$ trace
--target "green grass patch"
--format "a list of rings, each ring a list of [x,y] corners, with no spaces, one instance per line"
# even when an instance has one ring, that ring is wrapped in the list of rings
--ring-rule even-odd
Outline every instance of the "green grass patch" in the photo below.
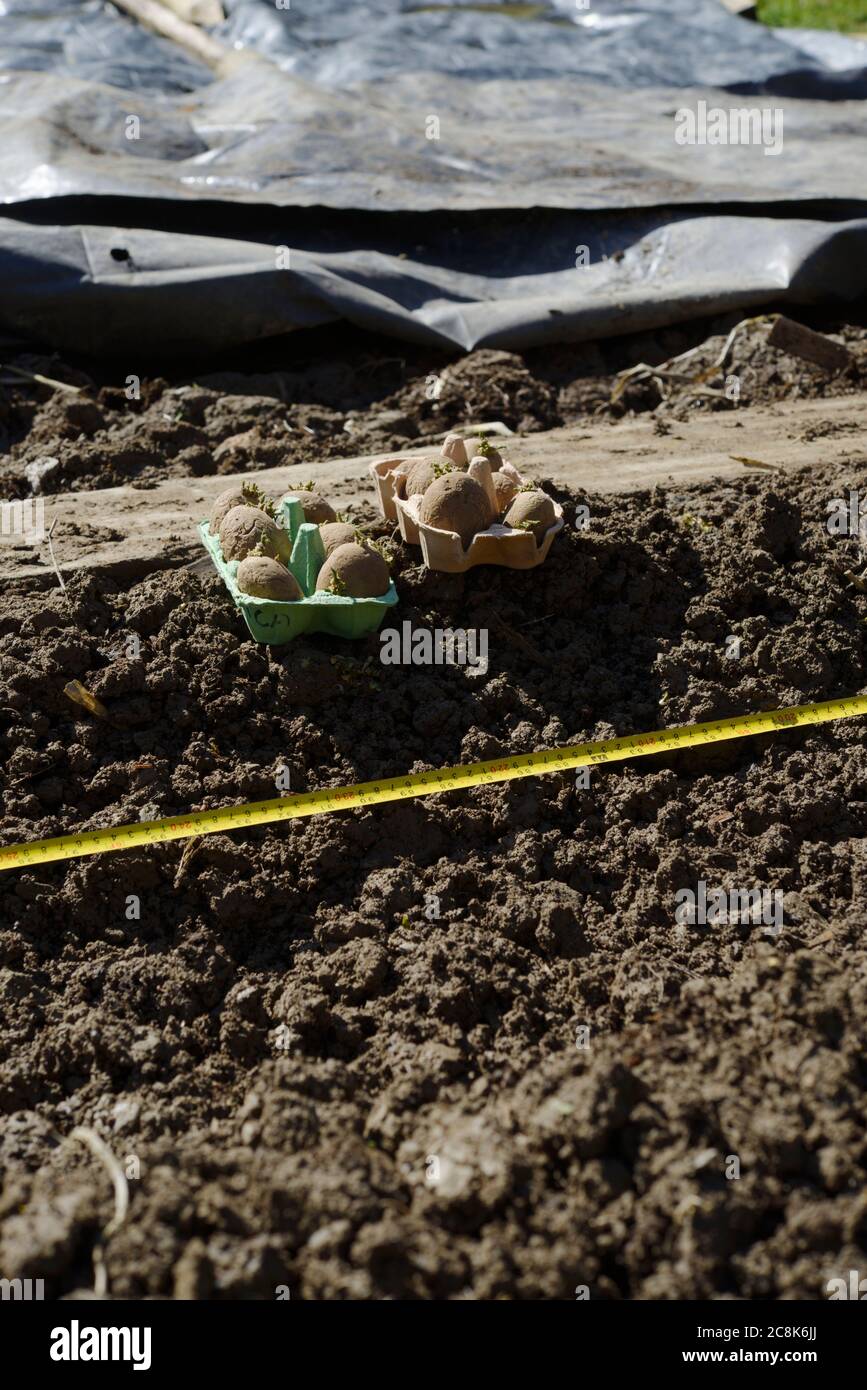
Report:
[[[758,16],[763,23],[775,27],[792,27],[846,31],[860,30],[867,31],[867,0],[758,0]]]

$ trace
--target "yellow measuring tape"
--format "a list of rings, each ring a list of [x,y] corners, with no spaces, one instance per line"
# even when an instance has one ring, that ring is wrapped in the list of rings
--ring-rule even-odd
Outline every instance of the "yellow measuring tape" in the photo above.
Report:
[[[687,748],[791,728],[867,715],[867,694],[842,699],[740,716],[604,741],[580,744],[421,773],[306,793],[113,828],[79,832],[60,837],[0,848],[0,869],[23,867],[275,822],[494,783]]]

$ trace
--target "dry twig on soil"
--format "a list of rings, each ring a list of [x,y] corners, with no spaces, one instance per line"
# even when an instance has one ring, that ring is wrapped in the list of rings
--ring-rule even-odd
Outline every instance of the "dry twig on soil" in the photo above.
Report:
[[[69,1138],[82,1143],[102,1162],[112,1179],[115,1201],[114,1215],[102,1232],[101,1239],[95,1244],[93,1253],[94,1273],[94,1292],[102,1298],[108,1293],[108,1279],[104,1256],[104,1245],[125,1221],[129,1205],[129,1192],[127,1180],[116,1157],[95,1130],[86,1126],[78,1126],[71,1131]]]

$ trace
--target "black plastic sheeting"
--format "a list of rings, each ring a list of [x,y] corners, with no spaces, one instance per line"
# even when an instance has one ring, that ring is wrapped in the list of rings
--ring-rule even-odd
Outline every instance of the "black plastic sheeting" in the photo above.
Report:
[[[293,0],[287,11],[270,0],[226,0],[227,22],[217,30],[234,57],[219,76],[99,0],[0,0],[0,334],[97,355],[163,350],[176,356],[230,348],[341,319],[406,340],[444,345],[514,347],[642,330],[706,313],[783,301],[841,306],[867,294],[867,200],[864,177],[867,46],[832,34],[778,33],[732,16],[715,0],[593,0],[586,11],[566,0],[540,5],[411,4],[404,0]],[[782,133],[782,145],[678,145],[675,112],[707,106],[761,109]]]

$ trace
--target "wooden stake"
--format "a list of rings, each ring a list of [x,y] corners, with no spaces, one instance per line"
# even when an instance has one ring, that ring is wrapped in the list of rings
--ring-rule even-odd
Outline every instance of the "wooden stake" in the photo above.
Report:
[[[175,12],[182,20],[202,26],[213,26],[224,22],[226,17],[220,0],[162,0],[162,3]]]
[[[155,0],[112,0],[116,7],[126,12],[142,24],[179,45],[212,69],[219,69],[232,54],[232,50],[168,9],[166,5]]]
[[[776,320],[768,337],[768,344],[812,363],[832,374],[839,372],[851,364],[854,358],[846,347],[815,331],[797,322],[780,315]]]

